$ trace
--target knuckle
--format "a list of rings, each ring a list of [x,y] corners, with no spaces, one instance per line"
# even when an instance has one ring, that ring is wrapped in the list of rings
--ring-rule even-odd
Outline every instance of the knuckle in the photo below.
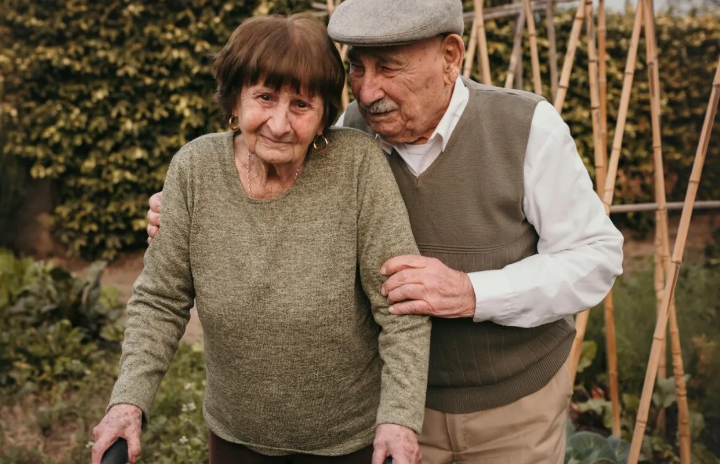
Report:
[[[394,300],[396,301],[400,301],[404,298],[404,294],[402,286],[392,291],[392,295]]]

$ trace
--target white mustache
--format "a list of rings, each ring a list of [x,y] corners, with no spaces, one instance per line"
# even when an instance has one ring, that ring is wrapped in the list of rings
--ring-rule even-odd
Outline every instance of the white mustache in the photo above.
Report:
[[[395,102],[389,98],[385,97],[384,99],[377,100],[368,106],[363,105],[363,107],[368,113],[373,114],[380,114],[389,112],[394,111],[399,109],[399,105]]]

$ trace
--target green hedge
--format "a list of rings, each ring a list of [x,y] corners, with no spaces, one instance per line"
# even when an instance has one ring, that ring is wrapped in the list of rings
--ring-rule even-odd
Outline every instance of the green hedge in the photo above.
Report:
[[[8,142],[4,152],[33,160],[32,177],[57,179],[58,187],[54,216],[59,240],[74,254],[112,256],[116,250],[143,243],[148,194],[161,189],[169,159],[184,143],[202,134],[226,127],[211,101],[213,90],[209,55],[220,47],[245,17],[271,9],[284,12],[305,6],[303,2],[271,2],[204,0],[141,1],[127,0],[57,2],[48,0],[1,0],[0,9],[0,71],[7,79],[3,114],[7,115]]]
[[[8,141],[2,152],[30,160],[34,178],[51,178],[57,181],[54,217],[57,236],[70,252],[91,257],[112,257],[117,250],[143,244],[147,196],[161,188],[169,160],[184,143],[201,134],[227,127],[211,99],[213,88],[208,56],[219,48],[242,19],[256,13],[306,10],[308,1],[254,2],[211,0],[180,0],[157,2],[149,0],[67,1],[0,0],[0,72],[6,77],[6,96],[3,105]],[[658,25],[663,103],[664,142],[669,196],[675,199],[682,198],[701,126],[720,45],[720,15],[697,17],[660,17]],[[619,174],[618,202],[650,201],[652,173],[649,112],[643,44]],[[584,45],[579,50],[564,114],[585,158],[591,159],[591,133]],[[613,128],[632,21],[631,15],[611,14],[608,18],[610,136]],[[512,20],[487,23],[495,83],[502,82],[511,48]],[[720,146],[715,133],[699,198],[720,198]],[[558,50],[563,51],[572,20],[572,11],[557,15]],[[547,44],[542,23],[538,21],[544,78],[547,82]],[[530,76],[529,58],[525,56],[525,76]]]

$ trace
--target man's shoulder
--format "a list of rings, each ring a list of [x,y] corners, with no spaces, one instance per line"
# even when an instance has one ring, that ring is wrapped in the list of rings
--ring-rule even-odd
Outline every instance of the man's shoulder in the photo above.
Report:
[[[344,113],[343,116],[342,126],[346,128],[351,128],[359,130],[374,137],[376,134],[365,122],[360,113],[357,101],[354,101],[349,104]]]
[[[496,100],[500,100],[509,103],[516,102],[519,104],[525,103],[533,106],[545,100],[543,96],[527,91],[515,89],[510,89],[489,85],[479,83],[463,77],[463,82],[470,92],[471,95],[482,96]]]

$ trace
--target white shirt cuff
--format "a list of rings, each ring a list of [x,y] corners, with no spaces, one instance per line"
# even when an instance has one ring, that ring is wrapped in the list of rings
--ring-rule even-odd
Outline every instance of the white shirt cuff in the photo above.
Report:
[[[468,274],[475,293],[476,303],[474,322],[491,321],[502,324],[502,321],[512,317],[513,313],[512,300],[514,296],[512,288],[503,270],[480,271]]]

